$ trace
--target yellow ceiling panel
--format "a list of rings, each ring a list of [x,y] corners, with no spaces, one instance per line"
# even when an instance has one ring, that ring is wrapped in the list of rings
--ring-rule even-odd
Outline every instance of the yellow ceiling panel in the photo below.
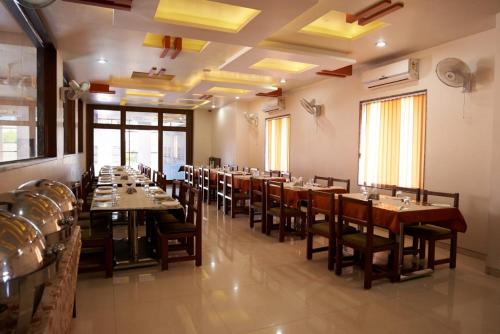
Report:
[[[318,35],[326,37],[334,37],[348,39],[355,39],[377,29],[387,26],[387,24],[381,21],[375,21],[363,26],[358,25],[357,22],[353,23],[346,23],[346,14],[344,13],[333,10],[302,28],[300,32],[309,34]]]
[[[237,33],[259,14],[260,10],[244,7],[231,5],[209,0],[160,0],[154,18],[155,20],[175,24],[200,28],[220,31],[232,33]]]
[[[249,67],[253,69],[266,70],[270,70],[283,72],[290,73],[300,73],[318,66],[318,65],[299,62],[287,60],[272,58],[265,58]]]
[[[203,51],[203,50],[209,43],[208,41],[193,39],[186,38],[182,38],[182,51],[199,52]],[[156,34],[147,32],[143,42],[143,46],[150,47],[163,48],[163,41],[164,35]],[[174,38],[171,38],[170,43],[170,47],[173,48],[174,46]]]
[[[163,97],[164,95],[163,93],[155,91],[156,92],[150,91],[132,90],[126,90],[126,95],[130,96],[147,97],[155,97],[155,98],[159,97]]]
[[[224,93],[229,94],[242,95],[250,93],[250,90],[244,89],[235,88],[221,87],[215,86],[211,88],[206,92],[215,93]]]

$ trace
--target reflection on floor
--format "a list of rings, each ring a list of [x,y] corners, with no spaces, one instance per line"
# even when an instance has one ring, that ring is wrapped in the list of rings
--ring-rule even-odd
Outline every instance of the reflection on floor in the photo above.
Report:
[[[305,241],[288,239],[285,243],[278,243],[276,234],[271,237],[261,234],[257,224],[256,230],[250,230],[247,216],[232,219],[219,213],[211,206],[204,214],[203,266],[195,269],[194,262],[172,263],[169,271],[162,272],[156,267],[115,272],[114,279],[104,279],[102,273],[79,276],[77,296],[77,318],[73,320],[73,333],[219,333],[270,333],[274,334],[309,333],[500,333],[500,280],[483,274],[484,265],[481,261],[460,255],[456,271],[449,270],[447,266],[442,266],[430,277],[394,284],[386,280],[377,281],[370,291],[363,290],[362,275],[359,270],[345,269],[341,278],[327,270],[326,254],[316,254],[312,261],[305,260]]]

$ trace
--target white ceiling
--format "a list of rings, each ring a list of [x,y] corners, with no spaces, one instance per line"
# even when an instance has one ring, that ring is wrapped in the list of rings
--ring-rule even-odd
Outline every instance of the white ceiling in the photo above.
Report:
[[[249,69],[250,65],[265,57],[271,57],[315,63],[321,69],[333,70],[354,63],[374,62],[436,45],[494,27],[495,23],[494,13],[500,12],[500,0],[400,0],[406,4],[404,8],[382,18],[389,25],[352,41],[335,38],[329,38],[300,33],[301,28],[332,10],[353,13],[375,2],[375,0],[218,0],[224,3],[255,8],[261,10],[260,14],[239,32],[235,34],[159,22],[152,20],[159,0],[134,0],[130,12],[58,1],[41,11],[56,41],[65,63],[66,72],[79,81],[109,82],[114,87],[118,94],[105,96],[91,93],[90,100],[94,102],[119,103],[124,94],[132,71],[148,71],[152,66],[167,68],[167,73],[176,75],[172,83],[153,89],[165,93],[165,98],[144,98],[128,99],[129,104],[161,104],[174,107],[178,99],[198,97],[192,94],[203,94],[213,86],[240,88],[248,87],[243,84],[218,82],[202,79],[203,69],[218,70],[271,76],[278,86],[281,78],[287,78],[284,91],[326,78],[316,75],[314,69],[306,73],[294,74]],[[212,42],[200,53],[182,52],[174,61],[168,57],[159,59],[160,49],[141,46],[146,32],[206,40]],[[269,83],[252,86],[249,94],[242,96],[244,100],[254,98],[257,91],[270,91]],[[234,96],[223,94],[215,100],[218,108],[233,100]],[[381,38],[387,41],[388,45],[385,49],[375,48],[374,43]],[[97,64],[99,56],[109,60],[108,64]],[[210,103],[203,107],[212,107]]]

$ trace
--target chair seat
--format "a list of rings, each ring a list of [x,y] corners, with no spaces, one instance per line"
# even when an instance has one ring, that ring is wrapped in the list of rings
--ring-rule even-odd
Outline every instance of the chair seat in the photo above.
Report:
[[[188,232],[192,232],[194,233],[196,229],[196,225],[189,223],[169,223],[165,224],[160,224],[158,225],[159,229],[162,234],[183,233]]]
[[[416,225],[405,227],[404,232],[407,236],[408,235],[420,238],[434,238],[445,237],[451,234],[451,230],[444,228],[439,227],[432,225],[427,224],[425,225]]]
[[[355,233],[351,234],[343,235],[342,238],[344,242],[357,248],[366,248],[366,242],[367,238],[365,233]],[[390,246],[396,243],[393,240],[375,235],[373,235],[373,248],[382,248]]]
[[[157,211],[154,216],[157,222],[161,224],[162,223],[184,223],[184,221],[183,217],[178,217],[170,212],[166,211]]]
[[[257,208],[262,208],[263,203],[261,202],[253,202],[252,205],[252,207]]]
[[[303,213],[300,209],[288,207],[284,207],[284,215],[287,216],[299,216],[303,215]],[[273,207],[275,208],[270,208],[268,211],[268,213],[274,216],[280,216],[280,208],[278,207]]]
[[[329,222],[325,221],[316,221],[316,223],[312,224],[313,225],[309,227],[309,232],[325,235],[329,235],[330,233]],[[351,226],[343,224],[343,234],[347,234],[358,233],[357,229]]]

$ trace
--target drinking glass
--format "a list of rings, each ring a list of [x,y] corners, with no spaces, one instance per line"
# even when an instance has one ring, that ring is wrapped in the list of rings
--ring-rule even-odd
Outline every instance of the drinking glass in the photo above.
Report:
[[[149,198],[150,193],[149,188],[149,183],[145,183],[147,184],[144,184],[144,190],[147,198],[148,196]]]

